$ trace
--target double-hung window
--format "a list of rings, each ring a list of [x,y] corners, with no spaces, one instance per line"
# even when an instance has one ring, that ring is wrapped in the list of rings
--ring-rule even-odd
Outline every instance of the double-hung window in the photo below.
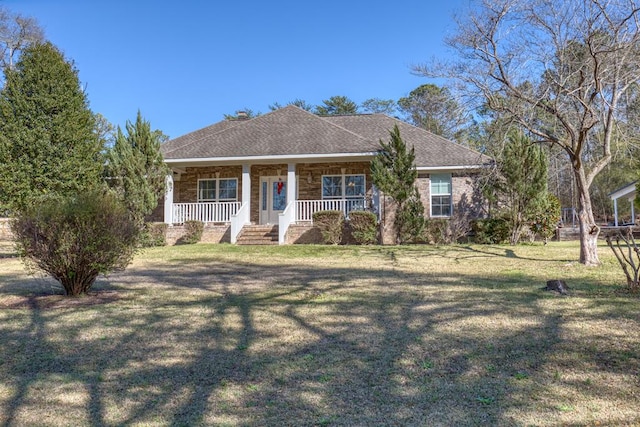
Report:
[[[452,210],[452,183],[451,174],[431,174],[430,179],[431,211],[431,217],[450,217]]]
[[[365,194],[365,175],[326,175],[322,177],[322,199],[357,199],[364,198]]]
[[[198,202],[218,202],[237,201],[237,178],[220,178],[218,179],[203,179],[198,181]]]
[[[345,200],[345,213],[347,214],[352,210],[361,210],[365,208],[365,198],[366,186],[365,175],[361,174],[355,174],[353,175],[326,175],[322,177],[322,196],[323,200]]]

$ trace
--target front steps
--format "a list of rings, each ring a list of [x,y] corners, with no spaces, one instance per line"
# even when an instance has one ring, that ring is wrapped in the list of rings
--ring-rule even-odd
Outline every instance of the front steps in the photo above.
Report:
[[[237,239],[236,243],[239,245],[277,245],[279,236],[278,225],[245,225]]]

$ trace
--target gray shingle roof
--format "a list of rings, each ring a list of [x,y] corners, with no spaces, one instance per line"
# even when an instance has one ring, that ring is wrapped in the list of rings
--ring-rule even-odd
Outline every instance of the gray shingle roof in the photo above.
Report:
[[[415,147],[417,167],[475,166],[485,163],[490,159],[477,152],[396,119],[380,114],[372,114],[337,116],[318,116],[294,106],[288,106],[249,120],[226,120],[166,142],[161,149],[166,160],[195,159],[217,159],[245,157],[294,156],[340,154],[369,154],[380,149],[379,140],[388,140],[390,131],[395,124],[399,126],[401,136],[406,143]]]

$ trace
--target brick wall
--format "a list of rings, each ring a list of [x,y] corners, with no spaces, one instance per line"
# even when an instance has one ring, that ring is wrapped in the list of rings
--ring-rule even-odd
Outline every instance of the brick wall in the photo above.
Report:
[[[323,198],[321,192],[323,175],[341,175],[344,169],[344,174],[365,174],[367,195],[371,197],[372,184],[369,171],[369,162],[349,162],[345,163],[301,163],[296,166],[296,174],[298,178],[298,200],[315,200]],[[242,166],[221,166],[219,167],[189,167],[179,180],[174,181],[174,203],[190,203],[197,202],[197,183],[199,179],[228,178],[238,178],[238,200],[242,202]],[[288,164],[275,164],[273,165],[251,165],[251,205],[250,220],[255,223],[259,223],[260,195],[260,176],[278,176],[287,177]],[[158,210],[154,211],[153,218],[157,220],[162,213],[163,206],[159,205]],[[311,174],[311,182],[308,181]]]
[[[453,214],[464,212],[468,212],[471,217],[481,217],[484,209],[484,200],[480,193],[478,183],[479,175],[473,174],[454,173],[452,176],[452,192]],[[393,225],[395,217],[395,204],[390,198],[386,197],[383,202],[381,199],[381,206],[383,223],[381,225],[381,236],[382,244],[395,244],[395,233]],[[426,173],[420,173],[416,182],[425,211],[425,216],[430,218],[430,202],[431,198],[430,189],[430,174]]]
[[[240,201],[242,197],[241,179],[242,170],[242,166],[221,166],[219,167],[190,167],[186,168],[186,173],[182,174],[179,180],[174,180],[174,203],[193,203],[197,202],[197,192],[198,180],[203,179],[228,178],[238,178],[238,197]]]
[[[323,244],[323,238],[320,229],[314,225],[309,223],[307,224],[293,224],[289,227],[285,240],[287,244]],[[357,244],[348,225],[344,224],[342,240],[340,244],[347,245]]]

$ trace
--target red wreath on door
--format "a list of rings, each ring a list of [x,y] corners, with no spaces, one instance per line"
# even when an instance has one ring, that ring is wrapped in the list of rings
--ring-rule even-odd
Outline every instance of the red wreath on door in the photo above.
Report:
[[[282,181],[279,181],[277,184],[277,193],[279,196],[283,188],[284,184]]]

